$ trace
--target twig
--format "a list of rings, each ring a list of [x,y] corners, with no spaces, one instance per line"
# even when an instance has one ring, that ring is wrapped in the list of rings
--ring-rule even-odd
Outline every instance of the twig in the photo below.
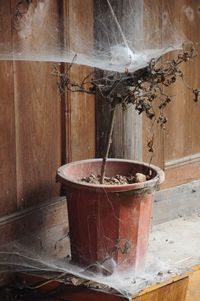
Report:
[[[112,135],[114,127],[115,115],[116,109],[116,105],[111,111],[110,123],[108,136],[107,140],[106,147],[105,155],[103,157],[101,169],[101,174],[100,183],[103,184],[104,182],[105,175],[106,169],[106,164],[108,157],[110,148],[112,141]]]

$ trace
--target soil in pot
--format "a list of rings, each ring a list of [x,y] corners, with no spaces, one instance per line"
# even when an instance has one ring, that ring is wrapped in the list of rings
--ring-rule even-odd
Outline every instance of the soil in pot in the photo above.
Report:
[[[107,185],[122,185],[131,184],[135,183],[144,182],[150,179],[150,177],[148,174],[147,176],[141,173],[137,173],[134,175],[126,175],[128,176],[122,175],[118,175],[111,177],[104,176],[104,184]],[[100,175],[90,174],[90,175],[81,179],[80,178],[80,182],[92,184],[101,184],[101,177]]]

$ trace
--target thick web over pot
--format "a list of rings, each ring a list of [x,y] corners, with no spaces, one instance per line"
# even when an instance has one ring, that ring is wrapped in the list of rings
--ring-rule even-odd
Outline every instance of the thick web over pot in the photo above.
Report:
[[[81,17],[77,7],[70,4],[67,18],[66,7],[58,7],[54,5],[49,1],[38,0],[38,1],[24,1],[16,1],[16,6],[12,7],[12,16],[10,22],[10,33],[0,41],[0,60],[8,60],[50,61],[59,62],[72,62],[73,58],[75,63],[89,66],[105,70],[118,71],[123,71],[127,68],[130,72],[145,66],[151,59],[157,57],[166,52],[181,48],[182,43],[185,39],[184,33],[179,30],[177,22],[171,18],[171,12],[168,6],[164,8],[147,6],[140,0],[135,1],[131,0],[117,1],[106,0],[102,1],[98,0],[93,2],[93,8],[88,7],[85,17]],[[186,10],[183,10],[179,13],[188,15]],[[80,9],[87,9],[83,5]],[[59,8],[60,14],[57,13]],[[75,15],[75,22],[73,19]]]
[[[86,34],[83,29],[85,25],[83,21],[74,24],[68,20],[61,13],[59,18],[57,12],[52,9],[51,5],[52,1],[39,1],[17,1],[17,6],[13,7],[10,23],[10,37],[0,41],[0,60],[42,61],[75,63],[105,70],[123,72],[127,70],[135,71],[147,65],[152,58],[159,57],[165,53],[181,49],[182,43],[187,39],[172,16],[172,12],[166,3],[163,9],[157,5],[153,7],[145,5],[142,0],[125,0],[121,1],[101,0],[94,1],[93,18],[89,27],[91,31]],[[135,274],[134,268],[128,272],[115,271],[115,265],[114,261],[95,262],[92,267],[89,265],[84,267],[70,263],[69,235],[65,244],[66,248],[58,258],[54,249],[47,245],[43,245],[43,241],[48,241],[48,229],[42,239],[40,234],[32,232],[23,234],[21,238],[0,246],[0,272],[26,272],[51,273],[51,279],[59,279],[74,285],[79,285],[83,284],[93,289],[109,292],[119,293],[129,298],[147,285],[170,277],[182,271],[181,261],[186,261],[191,258],[197,260],[199,249],[197,245],[190,254],[191,248],[188,244],[178,244],[184,252],[180,260],[166,259],[166,253],[158,259],[154,256],[156,250],[148,255],[145,271]],[[197,12],[191,12],[190,7],[181,7],[179,15],[193,23],[192,15]],[[120,241],[114,241],[123,253],[129,246],[124,240],[120,246]],[[155,238],[162,242],[159,232]],[[195,229],[195,223],[191,224],[190,231]],[[149,241],[154,241],[154,234],[152,233]],[[118,219],[114,212],[114,219]],[[51,13],[51,21],[48,20]],[[72,24],[69,31],[69,24]],[[109,210],[113,210],[112,205]],[[109,197],[107,197],[109,205]]]

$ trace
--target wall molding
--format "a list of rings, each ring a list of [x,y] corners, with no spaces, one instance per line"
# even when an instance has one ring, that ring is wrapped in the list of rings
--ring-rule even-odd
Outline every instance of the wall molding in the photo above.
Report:
[[[168,168],[176,166],[176,167],[187,164],[194,163],[198,161],[200,161],[200,153],[198,153],[193,155],[187,156],[173,160],[166,161],[165,163],[165,167]]]
[[[159,191],[155,192],[155,199],[153,209],[153,224],[159,224],[176,218],[181,217],[187,216],[195,213],[200,212],[200,180],[196,180],[188,183],[171,188],[166,189]]]

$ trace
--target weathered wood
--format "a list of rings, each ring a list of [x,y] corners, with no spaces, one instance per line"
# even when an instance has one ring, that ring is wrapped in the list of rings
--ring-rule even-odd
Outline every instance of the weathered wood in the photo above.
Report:
[[[89,96],[83,93],[74,93],[71,97],[71,135],[71,161],[74,161],[83,159],[94,158],[95,156],[95,103],[94,96],[91,95]],[[88,75],[92,71],[88,67],[76,66],[71,73],[71,77],[79,81],[82,81],[84,77]]]
[[[68,148],[66,151],[66,159],[68,162],[82,159],[93,158],[95,155],[95,100],[94,96],[83,93],[73,93],[69,91],[66,94],[66,104],[65,108],[66,116],[66,140],[68,143]],[[93,41],[93,2],[90,0],[85,1],[75,0],[68,0],[63,3],[65,41],[64,44],[65,49],[69,49],[75,53],[87,51],[87,46],[89,50],[91,50]],[[70,71],[70,77],[77,82],[81,82],[93,69],[84,66],[74,65],[73,66]],[[83,13],[87,10],[87,14]]]
[[[138,160],[142,158],[142,142],[140,138],[142,128],[141,123],[141,119],[131,105],[125,112],[119,105],[116,110],[116,114],[110,157],[122,158]],[[142,15],[143,5],[141,1],[134,1],[134,3],[128,3],[124,1],[110,1],[119,22],[122,26],[122,30],[125,28],[127,35],[127,43],[129,43],[128,39],[139,41],[141,38],[143,22]],[[97,95],[96,100],[97,109],[96,111],[97,117],[96,121],[97,131],[97,156],[102,158],[102,154],[105,147],[106,135],[108,131],[109,119],[109,106],[101,96]],[[104,29],[98,28],[96,24],[95,31],[96,40],[101,42],[103,44],[107,38],[104,33]],[[106,1],[102,1],[96,5],[96,14],[98,14],[100,8],[103,15],[103,10],[109,9]],[[131,25],[130,22],[130,18],[125,17],[130,14],[130,10],[133,15],[133,11],[138,12],[131,19]],[[112,22],[113,29],[115,25],[116,25],[112,19],[105,21]],[[119,32],[117,28],[116,37]]]
[[[59,186],[55,181],[55,176],[56,170],[61,164],[61,148],[60,109],[60,104],[59,97],[57,90],[56,78],[52,77],[51,72],[52,65],[47,63],[31,62],[15,62],[15,97],[17,144],[17,177],[18,189],[17,193],[18,203],[18,208],[23,208],[42,201],[59,193]]]
[[[199,301],[200,299],[200,284],[199,286],[200,280],[200,272],[199,268],[193,272],[189,278],[188,288],[186,297],[185,301]]]
[[[35,251],[40,252],[46,250],[50,254],[59,257],[65,257],[69,252],[69,240],[67,236],[68,232],[68,226],[67,207],[65,198],[59,198],[49,200],[40,205],[34,206],[16,213],[0,218],[0,244],[1,250],[4,245],[11,243],[17,240],[25,247],[31,250],[33,248]]]
[[[148,292],[144,295],[137,297],[134,299],[132,300],[139,301],[160,301],[158,300],[167,301],[185,301],[186,294],[188,285],[188,277],[185,278],[165,286],[162,286],[161,288]]]
[[[39,205],[28,208],[0,218],[0,250],[3,251],[6,245],[10,244],[10,252],[15,247],[15,243],[18,242],[18,251],[23,253],[25,249],[36,252],[36,254],[44,253],[44,251],[49,255],[62,258],[68,255],[70,251],[68,233],[68,226],[67,207],[65,198],[60,198],[49,200]],[[15,275],[14,273],[0,273],[0,286],[8,284],[14,281]],[[20,244],[23,249],[20,250]]]
[[[150,162],[160,167],[164,167],[164,133],[156,122],[154,123],[150,120],[143,114],[142,135],[142,141],[143,145],[142,149],[143,151],[142,158],[144,162]],[[144,26],[143,24],[144,30],[144,47],[151,48],[156,48],[162,45],[162,22],[161,17],[163,12],[162,9],[162,1],[145,0],[144,3]],[[149,147],[147,146],[150,141],[154,142],[153,143],[153,148],[154,152],[149,152]],[[156,114],[159,114],[158,108],[154,107]]]
[[[69,286],[63,287],[61,283],[56,279],[51,282],[47,282],[49,278],[35,275],[22,274],[18,274],[18,281],[26,284],[32,287],[42,284],[45,284],[38,290],[46,295],[51,292],[52,299],[48,299],[46,300],[80,301],[78,300],[91,301],[95,300],[102,301],[117,301],[128,300],[127,298],[122,296],[118,296],[113,293],[108,294],[96,291],[97,292],[81,287],[75,287]],[[166,283],[159,284],[155,286],[147,288],[143,291],[142,291],[138,297],[132,298],[133,301],[161,301],[159,300],[168,301],[185,301],[185,299],[188,283],[188,277],[177,277],[178,279],[171,280]],[[62,291],[59,294],[59,286]],[[56,294],[56,288],[58,292]]]
[[[187,88],[199,86],[200,82],[199,72],[198,72],[200,61],[199,56],[183,66],[182,69],[185,75],[185,82],[180,80],[165,90],[165,93],[173,96],[172,103],[170,103],[166,111],[168,120],[166,127],[166,131],[160,133],[159,126],[154,131],[154,152],[152,162],[166,169],[166,180],[162,188],[174,186],[189,182],[200,177],[199,162],[192,164],[190,158],[195,154],[200,152],[200,136],[198,130],[198,126],[200,114],[200,110],[198,110],[198,104],[193,101],[193,96],[191,90]],[[158,25],[161,35],[160,46],[170,32],[165,30],[165,21],[161,19],[165,16],[169,25],[174,27],[174,35],[177,28],[177,37],[180,38],[180,32],[183,31],[189,39],[195,43],[199,41],[199,36],[197,31],[192,29],[200,23],[198,10],[199,6],[197,2],[181,0],[181,1],[160,1],[159,4],[155,1],[155,6],[153,12],[160,11],[157,15],[158,17]],[[144,121],[143,125],[143,157],[144,161],[149,161],[152,154],[148,154],[146,144],[151,134],[149,129],[151,125]],[[184,167],[178,163],[186,157],[188,158],[188,162],[186,162]],[[169,162],[177,161],[177,165],[169,166]],[[170,58],[173,56],[169,55],[165,58]],[[150,27],[147,19],[147,26]],[[145,3],[152,2],[147,0]],[[157,20],[154,18],[154,22]]]
[[[52,63],[32,62],[14,62],[14,88],[15,110],[16,144],[17,166],[17,196],[18,208],[23,208],[42,201],[53,196],[58,195],[60,186],[55,183],[55,171],[61,164],[61,126],[60,101],[57,86],[57,79],[51,75],[52,67]],[[14,45],[22,48],[24,52],[30,52],[34,44],[36,44],[35,52],[43,45],[43,51],[48,50],[45,40],[45,34],[48,27],[52,28],[58,25],[58,1],[46,3],[39,13],[42,14],[42,19],[45,24],[39,31],[37,18],[33,18],[31,25],[31,32],[24,37],[23,31],[25,28],[21,27],[13,32],[13,37]],[[14,15],[16,8],[16,2],[14,1],[12,9]],[[59,35],[53,39],[59,43]]]
[[[109,105],[109,104],[103,102],[100,96],[98,94],[96,97],[96,157],[102,158],[104,153],[105,153],[105,149],[106,145],[105,146],[106,137],[108,130],[109,126],[111,109]],[[112,154],[112,145],[111,147],[111,151],[109,155],[110,157],[114,157],[114,154]],[[116,128],[116,123],[115,126]]]
[[[14,96],[13,83],[13,63],[8,61],[1,61],[0,64],[0,132],[1,130],[0,139],[0,180],[1,184],[0,195],[0,216],[4,215],[16,210],[17,204],[16,191],[17,187],[16,178],[16,148],[15,139],[16,135],[15,130],[14,101],[13,94]],[[10,5],[9,1],[0,0],[0,45],[8,44],[12,45],[11,34],[11,18]]]
[[[191,162],[189,159],[188,162],[183,163],[185,164],[179,164],[167,167],[166,166],[165,172],[166,176],[166,180],[165,181],[161,187],[164,188],[171,187],[185,183],[191,182],[192,181],[196,179],[199,179],[200,175],[200,161]]]
[[[153,208],[152,221],[153,224],[160,224],[182,216],[189,216],[194,213],[200,211],[200,201],[199,203],[200,195],[200,180],[173,187],[155,192],[155,199]]]
[[[200,60],[199,55],[196,58],[183,66],[183,70],[186,84],[180,81],[170,88],[170,94],[174,95],[173,104],[170,104],[168,110],[168,121],[166,135],[166,147],[165,151],[166,155],[166,160],[172,160],[191,155],[200,152],[200,146],[199,124],[200,112],[198,103],[193,102],[193,95],[190,89],[188,89],[187,85],[191,87],[198,87],[200,84],[200,77],[199,72]],[[179,1],[173,1],[171,0],[167,2],[163,1],[165,7],[169,7],[172,21],[176,26],[176,28],[180,27],[184,32],[189,40],[193,41],[195,44],[199,42],[199,32],[194,29],[200,27],[199,8],[199,3],[196,1],[187,1],[183,0]]]

